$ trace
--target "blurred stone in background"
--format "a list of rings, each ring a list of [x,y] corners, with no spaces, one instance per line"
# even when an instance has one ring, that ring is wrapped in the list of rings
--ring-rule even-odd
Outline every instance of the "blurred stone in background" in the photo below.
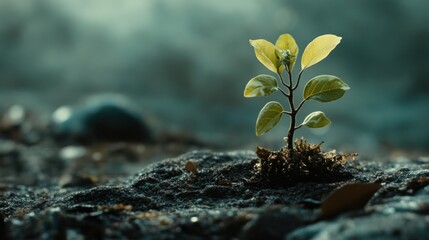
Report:
[[[17,105],[43,115],[47,122],[54,110],[64,105],[73,105],[85,98],[111,92],[124,95],[136,103],[138,111],[148,118],[157,119],[154,128],[168,126],[170,131],[189,132],[201,140],[219,143],[228,148],[253,148],[257,145],[280,147],[288,125],[285,119],[279,128],[260,138],[254,136],[254,125],[257,114],[268,98],[244,99],[241,94],[247,81],[255,75],[268,72],[256,59],[247,39],[263,38],[273,41],[282,33],[291,33],[296,39],[302,53],[307,43],[317,36],[326,33],[333,33],[343,37],[342,43],[327,59],[305,72],[303,82],[318,74],[331,74],[339,76],[352,88],[341,101],[325,104],[313,102],[304,106],[300,119],[310,111],[323,110],[333,122],[331,128],[316,132],[300,129],[296,136],[304,135],[312,142],[326,141],[325,147],[335,147],[346,151],[377,152],[381,149],[400,149],[426,151],[429,143],[428,125],[429,81],[429,31],[427,27],[429,2],[423,0],[409,1],[393,0],[344,2],[339,0],[313,1],[272,1],[244,0],[240,1],[218,0],[214,1],[184,0],[173,1],[163,0],[128,0],[120,1],[108,0],[76,1],[36,0],[32,1],[0,1],[0,109],[3,113],[12,106]],[[275,96],[269,99],[283,101],[281,97]]]
[[[108,95],[101,95],[88,100],[80,105],[74,107],[62,106],[53,113],[51,125],[52,131],[56,140],[62,143],[84,144],[106,142],[133,142],[148,143],[153,141],[152,133],[149,128],[143,120],[139,113],[125,97]]]

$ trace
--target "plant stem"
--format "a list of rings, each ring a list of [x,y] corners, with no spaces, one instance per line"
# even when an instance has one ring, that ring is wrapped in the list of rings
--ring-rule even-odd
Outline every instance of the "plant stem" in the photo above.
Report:
[[[290,112],[286,113],[291,117],[290,125],[287,136],[287,148],[290,150],[294,149],[293,148],[293,141],[295,129],[296,130],[303,126],[301,125],[300,125],[296,127],[296,117],[297,113],[301,108],[305,102],[306,100],[304,99],[301,101],[297,108],[295,108],[293,98],[293,93],[299,85],[303,71],[304,70],[301,70],[298,76],[295,86],[293,85],[292,76],[292,75],[288,68],[286,66],[286,71],[288,75],[289,79],[289,84],[286,84],[283,79],[281,75],[282,74],[279,74],[282,84],[288,89],[289,93],[290,94],[286,94],[282,89],[281,91],[288,99],[288,100],[290,107]]]
[[[298,76],[295,86],[293,84],[292,78],[292,74],[286,66],[286,71],[288,75],[289,83],[287,84],[284,80],[282,76],[282,74],[278,74],[279,77],[283,86],[284,86],[288,89],[288,93],[287,93],[282,89],[279,86],[278,88],[282,94],[286,96],[288,99],[289,104],[290,108],[290,112],[283,111],[285,112],[282,113],[289,115],[291,119],[290,124],[290,125],[287,136],[287,148],[290,150],[294,149],[293,148],[293,142],[294,134],[295,130],[299,129],[302,125],[300,125],[296,127],[296,117],[297,113],[305,102],[305,99],[303,99],[296,109],[294,103],[293,94],[294,90],[298,87],[303,71],[304,70],[301,70]]]
[[[307,100],[303,99],[296,109],[296,112],[298,112],[306,101]]]
[[[283,85],[289,90],[290,90],[290,86],[284,82],[284,80],[282,74],[278,74],[279,77],[281,81],[282,85]]]
[[[292,76],[290,71],[287,71],[287,73],[289,77],[289,85],[285,86],[289,89],[288,99],[291,111],[290,112],[291,122],[290,120],[290,125],[287,137],[287,148],[290,150],[294,149],[293,148],[293,139],[294,133],[296,129],[295,127],[296,123],[296,115],[297,111],[294,106],[293,96],[293,92],[294,90],[292,80]]]
[[[304,70],[305,69],[301,70],[298,76],[296,85],[291,89],[294,90],[298,87],[298,86],[300,82],[302,74]]]
[[[289,94],[285,92],[282,88],[278,87],[278,89],[284,96],[289,97]]]

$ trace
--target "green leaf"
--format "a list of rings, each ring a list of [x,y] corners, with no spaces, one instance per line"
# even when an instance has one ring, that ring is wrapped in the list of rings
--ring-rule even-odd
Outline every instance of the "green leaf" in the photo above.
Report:
[[[281,118],[283,114],[284,110],[281,104],[277,102],[273,101],[271,101],[266,104],[261,110],[258,116],[256,123],[256,136],[260,136],[269,131],[276,125],[277,125]]]
[[[276,49],[276,54],[279,59],[284,61],[287,65],[289,69],[290,73],[293,70],[299,50],[298,46],[296,43],[294,38],[289,34],[281,34],[277,40],[275,45]]]
[[[250,97],[267,96],[278,90],[277,83],[277,79],[269,75],[262,74],[255,77],[250,80],[247,84],[244,91],[244,96],[246,97]]]
[[[326,126],[330,124],[331,123],[329,119],[327,118],[326,117],[324,113],[320,111],[317,111],[310,113],[304,120],[302,124],[310,128],[321,128]]]
[[[329,34],[325,34],[327,35],[322,35],[316,38],[311,42],[307,46],[304,51],[301,61],[301,66],[302,70],[303,70],[319,62],[328,56],[331,51],[339,44],[342,38],[335,35]]]
[[[342,97],[350,88],[349,86],[336,76],[328,75],[320,75],[315,77],[308,81],[304,88],[303,96],[306,101],[311,99],[316,100],[322,102],[328,102],[333,101]]]
[[[277,73],[278,73],[278,69],[279,63],[277,57],[275,53],[275,49],[274,45],[266,40],[262,39],[259,39],[255,40],[249,40],[250,44],[254,47],[255,54],[258,60],[267,68],[271,71]]]

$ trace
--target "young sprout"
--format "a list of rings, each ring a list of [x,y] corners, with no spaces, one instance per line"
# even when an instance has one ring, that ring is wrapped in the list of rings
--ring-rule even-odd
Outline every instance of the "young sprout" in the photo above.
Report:
[[[261,109],[256,122],[256,135],[260,136],[271,130],[281,119],[284,114],[290,116],[290,124],[287,136],[287,149],[293,149],[293,139],[295,131],[303,126],[311,128],[320,128],[329,125],[330,121],[323,112],[319,111],[312,112],[304,119],[302,123],[298,124],[296,118],[297,114],[305,102],[309,100],[315,100],[321,102],[329,102],[340,98],[351,88],[339,78],[331,75],[319,75],[309,80],[304,87],[303,98],[297,106],[295,103],[295,91],[299,85],[304,70],[316,64],[328,56],[331,51],[340,43],[342,38],[331,34],[321,35],[308,44],[303,53],[301,60],[301,69],[295,82],[293,81],[292,72],[298,55],[299,49],[293,37],[289,34],[281,34],[277,40],[275,45],[263,39],[250,40],[250,44],[254,47],[255,54],[257,58],[264,66],[277,75],[282,85],[278,86],[278,79],[270,75],[262,74],[251,79],[247,84],[244,91],[244,97],[252,97],[267,96],[277,91],[281,92],[287,99],[289,107],[287,110],[278,102],[274,101],[270,101]],[[283,77],[283,72],[287,73],[287,81]]]

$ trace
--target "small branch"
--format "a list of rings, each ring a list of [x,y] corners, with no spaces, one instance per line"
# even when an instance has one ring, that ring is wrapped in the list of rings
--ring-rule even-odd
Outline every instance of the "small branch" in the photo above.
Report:
[[[284,90],[279,87],[277,89],[284,95],[287,97],[289,97],[289,94],[284,91]]]
[[[287,111],[286,111],[281,112],[284,114],[290,115],[291,117],[292,113]]]
[[[281,74],[278,73],[278,75],[280,79],[282,84],[289,89],[291,87],[289,85],[285,83],[283,78]]]
[[[296,85],[291,89],[294,90],[299,86],[299,85],[303,71],[305,71],[303,70],[305,69],[301,70],[298,76]]]
[[[300,124],[299,126],[295,127],[295,131],[296,130],[300,128],[304,125]]]
[[[287,71],[287,72],[289,79],[289,87],[288,88],[291,93],[293,90],[294,90],[292,86],[293,86],[292,75],[293,74],[289,71]]]
[[[284,64],[285,70],[286,72],[290,72],[289,69],[288,65],[286,64]]]
[[[306,101],[307,100],[303,99],[296,109],[295,111],[298,112]]]

